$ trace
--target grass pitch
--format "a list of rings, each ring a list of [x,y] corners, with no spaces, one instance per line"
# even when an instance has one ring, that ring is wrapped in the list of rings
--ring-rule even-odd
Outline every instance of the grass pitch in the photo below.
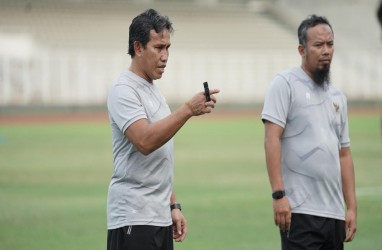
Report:
[[[0,249],[72,250],[79,249],[106,249],[106,204],[107,190],[112,170],[111,134],[108,122],[84,123],[61,124],[57,123],[39,124],[0,125]],[[263,139],[263,128],[259,116],[245,117],[208,118],[202,117],[193,118],[175,137],[175,191],[188,221],[189,232],[185,242],[175,244],[175,249],[219,250],[232,249],[249,250],[258,249],[263,250],[280,249],[279,236],[273,221],[269,183],[264,160]],[[379,250],[379,226],[382,222],[382,190],[381,177],[382,149],[379,114],[374,115],[354,115],[350,117],[352,152],[356,168],[356,174],[358,206],[358,231],[355,241],[346,245],[346,249]]]

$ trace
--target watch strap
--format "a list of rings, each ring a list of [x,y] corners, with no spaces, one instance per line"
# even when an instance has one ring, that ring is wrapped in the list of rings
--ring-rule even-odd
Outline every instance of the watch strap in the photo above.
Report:
[[[170,205],[171,210],[175,209],[179,209],[181,211],[182,210],[181,207],[180,203],[175,203]]]
[[[283,198],[285,195],[285,190],[276,190],[276,191],[272,193],[272,198],[276,200]]]

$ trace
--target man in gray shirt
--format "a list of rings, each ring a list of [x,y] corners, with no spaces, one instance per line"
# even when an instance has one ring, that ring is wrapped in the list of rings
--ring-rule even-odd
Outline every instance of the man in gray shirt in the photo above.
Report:
[[[164,72],[169,55],[170,35],[173,31],[172,24],[167,16],[163,16],[153,9],[149,9],[134,18],[129,30],[129,53],[132,59],[130,67],[122,73],[110,89],[107,103],[112,132],[114,163],[114,171],[109,188],[107,206],[107,221],[108,229],[107,250],[131,249],[158,250],[173,250],[173,239],[178,242],[183,241],[186,235],[187,229],[186,221],[173,191],[173,137],[178,131],[191,117],[210,113],[217,100],[213,95],[220,91],[216,89],[210,90],[211,100],[207,101],[203,92],[198,93],[172,113],[163,97],[156,87],[153,81],[160,78]]]
[[[298,49],[302,59],[301,67],[297,67],[277,74],[272,83],[265,99],[262,115],[265,128],[265,148],[267,168],[272,190],[274,217],[274,221],[280,230],[282,249],[343,249],[343,242],[348,242],[353,240],[356,230],[356,203],[354,170],[350,147],[347,112],[347,102],[345,96],[330,83],[329,71],[334,49],[334,36],[332,28],[327,19],[323,17],[312,15],[302,22],[298,29],[299,44]]]

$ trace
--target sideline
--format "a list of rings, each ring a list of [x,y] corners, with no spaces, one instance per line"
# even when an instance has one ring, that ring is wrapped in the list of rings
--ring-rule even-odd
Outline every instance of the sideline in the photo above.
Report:
[[[356,196],[359,197],[364,197],[371,196],[375,197],[378,196],[382,196],[382,186],[373,186],[371,187],[364,187],[356,188]]]
[[[87,122],[108,122],[108,115],[104,111],[99,113],[68,113],[62,114],[58,113],[54,114],[30,114],[0,115],[0,125],[23,124],[59,123],[64,123]]]
[[[21,124],[30,124],[53,123],[64,123],[87,122],[108,122],[108,116],[107,111],[75,111],[71,112],[66,110],[62,112],[55,111],[44,113],[35,112],[25,113],[0,113],[0,125]],[[202,116],[202,118],[196,117],[192,119],[223,119],[232,118],[232,119],[245,117],[258,119],[261,122],[261,107],[249,108],[229,108],[225,107],[221,108],[217,107],[212,113]],[[349,116],[363,116],[371,115],[382,116],[382,108],[376,107],[368,107],[349,107]],[[171,108],[173,111],[174,107]]]

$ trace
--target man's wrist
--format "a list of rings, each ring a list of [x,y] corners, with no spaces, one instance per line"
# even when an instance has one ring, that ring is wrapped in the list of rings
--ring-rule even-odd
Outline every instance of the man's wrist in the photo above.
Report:
[[[188,114],[191,118],[194,114],[193,113],[193,110],[191,104],[190,105],[189,101],[187,101],[184,103],[187,108],[188,112]]]
[[[180,203],[175,203],[170,205],[171,210],[175,209],[179,209],[181,211],[182,210],[181,207]]]
[[[274,200],[278,200],[284,197],[285,195],[285,190],[277,190],[272,193],[272,197]]]

